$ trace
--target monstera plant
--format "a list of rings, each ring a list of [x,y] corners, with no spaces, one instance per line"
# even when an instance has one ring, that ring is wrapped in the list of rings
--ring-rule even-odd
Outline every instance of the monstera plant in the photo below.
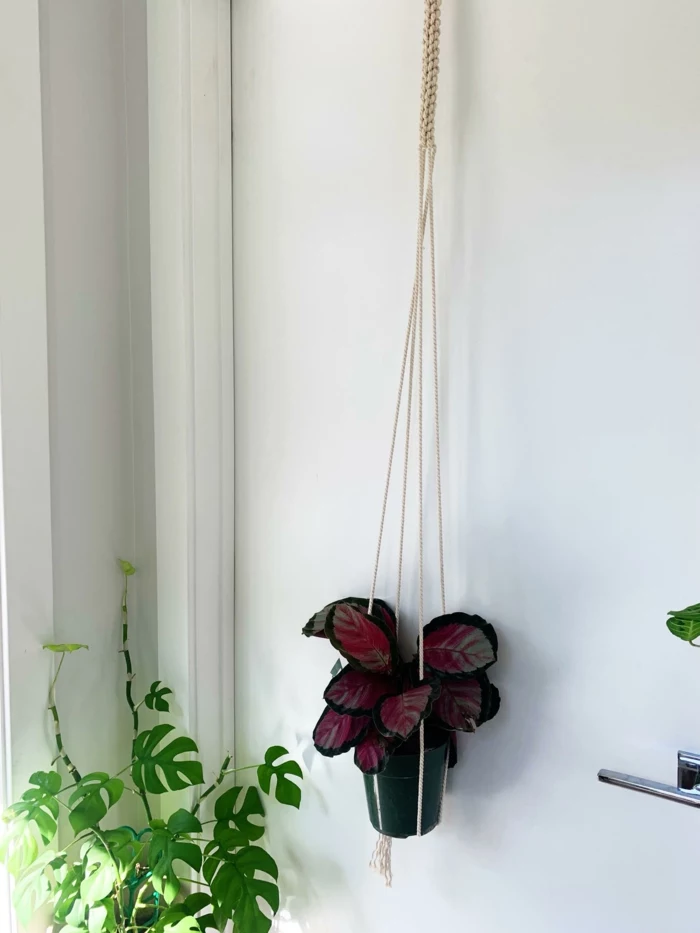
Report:
[[[3,814],[4,828],[0,854],[15,881],[13,899],[19,920],[25,926],[40,907],[51,911],[56,929],[68,933],[140,933],[151,928],[157,933],[200,933],[209,929],[221,932],[232,919],[236,933],[266,933],[279,906],[278,869],[274,858],[257,843],[264,834],[265,808],[261,794],[274,796],[280,803],[299,808],[302,790],[292,778],[302,778],[301,768],[280,745],[268,749],[261,764],[232,769],[230,755],[226,757],[216,778],[206,787],[196,743],[187,736],[173,736],[175,726],[157,719],[142,730],[141,713],[168,713],[171,690],[156,680],[138,703],[134,697],[134,672],[129,648],[128,583],[135,570],[128,561],[119,561],[123,575],[122,646],[126,670],[126,699],[133,724],[133,740],[124,767],[114,776],[104,772],[81,773],[66,749],[56,699],[56,683],[67,656],[88,647],[80,644],[53,644],[44,646],[59,658],[49,692],[48,708],[54,725],[57,756],[67,771],[67,783],[56,769],[32,774],[29,789]],[[139,799],[145,822],[139,830],[110,823],[111,810],[126,792]],[[199,790],[191,807],[153,812],[168,791]],[[233,774],[255,768],[258,785],[225,787]],[[71,839],[65,845],[56,846],[59,813],[66,814]]]
[[[669,617],[666,624],[669,630],[673,635],[695,647],[700,647],[697,641],[700,637],[700,604],[694,604],[682,610],[668,612]]]
[[[374,775],[384,771],[389,761],[414,734],[422,722],[450,736],[450,764],[456,763],[455,731],[471,732],[495,716],[500,706],[500,694],[485,672],[497,660],[498,642],[493,626],[478,616],[459,612],[443,615],[429,622],[423,630],[424,678],[419,680],[417,657],[405,661],[400,656],[396,634],[396,618],[389,604],[375,599],[370,616],[367,599],[349,597],[328,605],[314,615],[302,630],[306,636],[326,638],[348,663],[339,670],[324,690],[325,708],[313,732],[315,746],[322,755],[333,757],[354,748],[355,763],[365,774]]]

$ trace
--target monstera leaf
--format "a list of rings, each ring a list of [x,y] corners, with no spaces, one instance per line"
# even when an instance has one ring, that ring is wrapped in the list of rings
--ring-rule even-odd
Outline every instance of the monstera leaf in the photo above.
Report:
[[[169,906],[157,922],[154,933],[200,933],[208,929],[216,929],[216,924],[212,913],[196,917],[205,909],[211,906],[212,902],[211,896],[203,892],[197,892],[189,895],[182,902]]]
[[[669,612],[670,617],[667,621],[667,626],[670,632],[681,640],[688,642],[693,642],[700,637],[700,604],[695,604],[683,610]]]
[[[7,826],[0,841],[0,859],[5,862],[8,870],[15,877],[30,866],[39,855],[39,845],[36,837],[37,833],[46,845],[56,836],[59,805],[57,797],[61,787],[61,778],[57,772],[35,772],[30,778],[30,784],[34,786],[22,795],[20,801],[7,809],[1,818]]]
[[[265,794],[269,795],[271,791],[271,784],[273,777],[276,778],[275,797],[281,803],[299,808],[301,801],[301,788],[287,776],[292,775],[303,780],[303,774],[298,763],[293,760],[279,764],[275,764],[279,759],[289,755],[288,750],[281,746],[274,746],[267,749],[264,763],[257,768],[258,781],[261,789]]]
[[[234,929],[252,933],[268,933],[272,922],[263,912],[258,902],[258,898],[266,901],[274,914],[279,908],[279,893],[276,883],[257,878],[255,873],[260,872],[277,880],[279,871],[274,860],[262,847],[248,846],[235,853],[229,853],[224,860],[219,860],[212,864],[205,862],[204,875],[211,887],[214,918],[218,929],[223,929],[227,921],[233,919]]]
[[[170,708],[169,701],[164,698],[173,692],[170,688],[161,686],[161,681],[157,680],[152,683],[149,692],[144,699],[145,704],[148,709],[163,712],[169,712]]]
[[[118,778],[110,778],[108,774],[103,772],[93,772],[83,777],[69,799],[71,809],[69,820],[74,831],[77,834],[88,828],[96,826],[121,797],[124,789],[124,782]]]
[[[191,738],[182,736],[175,738],[163,748],[157,748],[165,737],[175,730],[173,725],[162,724],[138,735],[134,744],[134,762],[132,770],[133,780],[137,787],[153,794],[163,794],[170,790],[182,790],[188,787],[204,783],[202,764],[197,761],[184,760],[179,756],[198,751],[197,745]],[[159,772],[163,775],[163,781],[159,776]]]
[[[27,926],[35,912],[50,899],[53,889],[50,879],[49,869],[51,864],[56,858],[56,852],[47,849],[29,867],[24,870],[18,878],[13,893],[13,903],[19,920],[22,926]]]
[[[224,793],[216,800],[214,814],[216,821],[214,832],[214,844],[227,851],[246,845],[261,838],[264,833],[264,827],[251,819],[254,817],[263,817],[265,813],[263,802],[256,787],[249,787],[245,792],[242,801],[238,801],[244,789],[240,787],[233,787]]]
[[[175,812],[166,823],[162,820],[152,820],[150,824],[153,831],[150,838],[148,849],[148,863],[152,873],[152,883],[155,890],[164,897],[166,903],[171,903],[179,893],[181,886],[173,862],[182,861],[198,873],[202,867],[202,851],[197,844],[182,838],[184,834],[202,831],[200,821],[188,811],[183,809]]]

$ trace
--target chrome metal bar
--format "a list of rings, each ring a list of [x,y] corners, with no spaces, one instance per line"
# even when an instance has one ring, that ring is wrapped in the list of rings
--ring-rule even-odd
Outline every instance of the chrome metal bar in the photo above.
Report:
[[[604,770],[599,771],[598,778],[601,782],[656,796],[693,807],[700,808],[700,755],[691,752],[679,751],[677,755],[677,786],[668,785],[619,772]]]
[[[697,791],[680,789],[676,787],[618,772],[606,770],[600,770],[597,777],[601,782],[652,795],[700,809],[700,795]]]

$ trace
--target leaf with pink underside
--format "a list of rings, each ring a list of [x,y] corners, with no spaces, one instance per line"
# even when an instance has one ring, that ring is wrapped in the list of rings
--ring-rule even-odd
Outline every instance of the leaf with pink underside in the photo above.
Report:
[[[366,615],[368,610],[369,600],[365,598],[353,597],[348,597],[341,600],[337,600],[329,604],[313,615],[302,629],[302,633],[308,637],[313,637],[326,638],[325,626],[330,612],[338,603],[349,603],[355,606]],[[380,599],[374,599],[373,615],[385,623],[394,636],[396,633],[396,620],[393,612],[387,603]]]
[[[410,688],[395,696],[388,697],[377,704],[373,714],[376,727],[386,737],[406,740],[415,730],[423,719],[429,715],[433,700],[438,696],[440,688],[436,683],[424,682],[417,686]]]
[[[463,679],[486,669],[496,661],[498,645],[496,633],[490,624],[478,616],[458,612],[438,617],[424,627],[424,666],[433,674],[441,678],[445,677]]]
[[[363,773],[373,775],[383,771],[390,757],[391,749],[388,740],[373,728],[360,743],[356,746],[354,759],[357,766]]]
[[[371,725],[371,716],[352,716],[341,714],[327,707],[318,722],[313,733],[313,739],[316,749],[324,756],[333,757],[345,752],[363,740]]]
[[[491,686],[485,675],[478,675],[466,680],[445,679],[442,683],[440,695],[433,704],[432,714],[434,718],[439,718],[441,727],[453,730],[472,732],[485,720],[489,705]]]
[[[355,716],[371,714],[373,708],[380,699],[392,693],[396,693],[398,688],[396,679],[380,675],[371,674],[356,670],[348,664],[329,683],[324,693],[324,698],[327,704],[338,713]]]
[[[326,633],[333,645],[355,669],[373,674],[390,674],[398,665],[398,648],[395,637],[382,621],[366,614],[359,608],[349,603],[339,603],[330,611],[326,624]]]

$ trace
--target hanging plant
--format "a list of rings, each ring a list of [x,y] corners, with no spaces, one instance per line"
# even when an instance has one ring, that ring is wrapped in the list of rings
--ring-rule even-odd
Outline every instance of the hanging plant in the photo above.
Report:
[[[407,759],[398,765],[404,779],[408,757],[416,759],[415,735],[424,723],[432,752],[438,750],[439,767],[433,770],[438,784],[437,795],[431,790],[434,806],[423,809],[423,834],[433,828],[439,816],[445,765],[456,765],[456,732],[472,732],[495,716],[500,706],[500,694],[485,672],[497,661],[498,643],[494,627],[478,616],[457,612],[437,617],[423,628],[424,677],[420,679],[418,653],[409,662],[400,658],[395,614],[385,602],[375,599],[372,614],[368,612],[369,600],[351,597],[326,605],[312,617],[302,631],[308,637],[326,638],[347,662],[331,680],[322,695],[326,705],[313,733],[315,749],[330,758],[354,749],[355,764],[368,777],[384,774],[395,755]],[[417,782],[414,796],[403,794],[407,807],[389,806],[392,784],[385,788],[387,807],[376,805],[374,784],[369,782],[368,802],[375,827],[387,835],[406,836],[416,833]],[[414,760],[416,780],[419,768]]]
[[[171,791],[201,788],[205,783],[196,743],[186,735],[173,737],[174,725],[160,721],[141,731],[141,708],[168,714],[172,691],[156,680],[138,704],[133,697],[134,672],[129,647],[128,580],[136,571],[128,561],[120,561],[124,584],[122,602],[122,649],[126,670],[126,698],[134,729],[128,762],[115,776],[102,771],[81,775],[65,747],[56,699],[56,685],[66,657],[88,646],[75,643],[44,646],[60,658],[49,692],[48,708],[53,722],[57,752],[70,777],[66,785],[58,771],[35,772],[29,779],[30,788],[1,816],[5,825],[0,844],[0,857],[15,880],[13,901],[20,924],[27,925],[37,910],[48,906],[61,933],[140,933],[152,929],[157,933],[203,933],[207,930],[223,931],[232,919],[236,933],[266,933],[279,906],[278,869],[274,858],[257,843],[265,833],[263,795],[274,796],[278,802],[299,808],[302,791],[293,778],[302,778],[301,768],[280,745],[268,749],[261,764],[234,769],[227,754],[213,783],[197,793],[192,807],[176,809],[166,820],[153,816],[154,800]],[[108,823],[112,809],[126,792],[138,797],[146,820],[140,831]],[[60,809],[66,813],[73,838],[66,844],[55,849]],[[255,768],[258,785],[224,787],[233,774]],[[204,802],[213,802],[213,817],[204,820],[201,813]]]
[[[349,598],[324,606],[303,628],[308,637],[326,637],[347,663],[333,678],[324,692],[326,707],[314,730],[314,744],[321,754],[332,757],[354,748],[355,762],[363,772],[371,820],[380,833],[372,864],[391,884],[391,838],[420,835],[431,830],[440,820],[448,765],[456,763],[456,731],[472,732],[497,714],[501,698],[485,672],[496,662],[498,645],[494,627],[476,615],[447,611],[440,451],[439,356],[433,178],[436,152],[435,130],[440,28],[440,0],[425,0],[419,138],[417,237],[412,293],[404,341],[375,560],[369,598]],[[425,540],[424,423],[424,292],[429,291],[436,500],[437,550],[441,614],[424,625]],[[417,496],[418,643],[416,655],[409,661],[401,659],[398,642],[402,590],[408,480],[412,449],[415,453]],[[395,611],[375,597],[389,494],[402,410],[405,418]],[[424,274],[426,237],[429,262]]]

